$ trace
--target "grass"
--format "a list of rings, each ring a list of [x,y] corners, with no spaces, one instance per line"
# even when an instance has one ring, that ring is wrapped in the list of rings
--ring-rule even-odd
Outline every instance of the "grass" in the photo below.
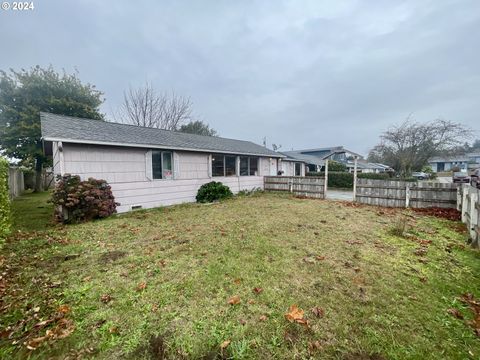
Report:
[[[396,210],[354,206],[339,202],[299,199],[272,194],[241,197],[211,205],[193,204],[136,212],[90,223],[65,227],[47,225],[51,216],[49,207],[43,207],[46,195],[30,195],[15,202],[16,222],[15,227],[23,231],[10,239],[3,250],[2,269],[7,275],[6,292],[0,303],[0,327],[10,332],[0,338],[0,356],[4,358],[56,358],[90,356],[102,359],[126,358],[281,359],[306,358],[375,359],[479,359],[480,341],[468,325],[446,311],[456,307],[468,320],[472,314],[457,298],[466,291],[480,297],[480,257],[479,252],[463,246],[466,234],[458,223]],[[54,319],[63,304],[69,337],[45,339],[35,350],[28,350],[24,344],[54,328],[55,321],[45,326],[33,326],[46,319]],[[288,322],[284,315],[293,303],[304,310],[309,326]],[[403,236],[394,235],[399,216],[408,219]],[[309,309],[322,307],[325,316],[317,317]],[[239,304],[231,305],[227,302],[234,296],[241,298]]]

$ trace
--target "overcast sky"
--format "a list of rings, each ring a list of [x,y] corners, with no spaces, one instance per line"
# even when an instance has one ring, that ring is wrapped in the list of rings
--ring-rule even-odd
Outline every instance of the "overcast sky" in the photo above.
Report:
[[[341,145],[364,154],[378,141],[379,134],[391,125],[403,121],[411,112],[416,120],[427,121],[440,117],[460,122],[480,131],[480,1],[415,0],[411,1],[278,1],[219,0],[215,1],[114,1],[98,0],[72,1],[34,0],[35,10],[20,12],[0,10],[0,69],[53,65],[57,69],[78,70],[81,80],[94,84],[105,93],[106,100],[103,109],[109,118],[122,100],[123,89],[150,81],[157,90],[172,90],[192,98],[195,116],[207,122],[223,136],[260,142],[265,135],[267,142],[281,144],[284,150]]]

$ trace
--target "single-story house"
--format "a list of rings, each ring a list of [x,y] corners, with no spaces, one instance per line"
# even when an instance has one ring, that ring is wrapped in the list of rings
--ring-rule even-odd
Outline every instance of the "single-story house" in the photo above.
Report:
[[[45,113],[41,113],[41,130],[45,153],[53,157],[54,174],[77,174],[83,179],[91,177],[105,180],[111,185],[116,201],[121,204],[117,207],[117,212],[124,212],[134,209],[155,207],[195,201],[195,197],[200,186],[211,181],[219,181],[230,187],[234,193],[255,188],[263,188],[265,175],[277,175],[283,155],[251,142],[217,137],[204,136],[164,130]]]
[[[470,153],[467,153],[463,155],[451,156],[438,157],[434,157],[428,160],[428,162],[434,172],[450,171],[454,168],[457,167],[461,169],[475,169],[480,167],[480,152],[474,152]]]

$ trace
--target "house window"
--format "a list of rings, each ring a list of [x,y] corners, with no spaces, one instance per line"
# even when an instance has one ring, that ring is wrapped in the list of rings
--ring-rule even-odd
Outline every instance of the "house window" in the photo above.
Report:
[[[152,153],[152,171],[153,179],[173,179],[172,162],[172,153],[167,151],[161,151],[153,150]]]
[[[212,157],[212,176],[236,176],[236,156],[214,154]]]
[[[295,176],[301,176],[301,163],[296,162],[295,165]]]
[[[225,156],[225,176],[235,176],[236,174],[236,156]]]
[[[240,159],[240,176],[253,176],[257,175],[258,171],[258,158],[254,157],[241,156]]]

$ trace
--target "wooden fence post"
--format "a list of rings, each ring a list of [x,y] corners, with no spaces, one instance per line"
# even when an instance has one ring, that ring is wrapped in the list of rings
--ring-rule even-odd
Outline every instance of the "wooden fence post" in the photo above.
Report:
[[[410,185],[407,184],[406,187],[406,194],[405,203],[405,207],[408,208],[410,204]]]
[[[478,200],[478,195],[475,191],[470,194],[470,200],[469,219],[470,217],[469,228],[470,237],[472,240],[472,244],[475,244],[477,239],[476,227],[478,224],[478,213],[477,208],[476,206],[479,199]]]
[[[353,199],[354,203],[356,201],[357,183],[357,156],[355,156],[354,159],[354,169],[353,186]]]
[[[457,210],[460,211],[462,210],[462,189],[463,189],[462,185],[461,185],[457,187]]]
[[[326,159],[325,162],[325,179],[324,190],[324,194],[325,198],[327,197],[328,185],[328,159]]]
[[[469,194],[469,189],[467,186],[461,185],[462,187],[462,200],[461,217],[461,221],[464,223],[466,223],[467,213],[467,197]]]

